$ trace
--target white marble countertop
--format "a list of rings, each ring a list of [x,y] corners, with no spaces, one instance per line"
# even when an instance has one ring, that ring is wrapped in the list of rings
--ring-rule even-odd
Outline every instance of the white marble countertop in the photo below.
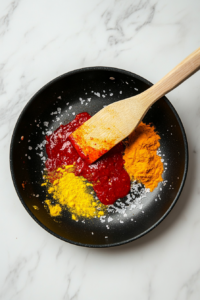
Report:
[[[9,149],[12,132],[17,119],[22,109],[36,91],[52,79],[71,70],[88,66],[109,66],[121,68],[138,74],[154,83],[194,50],[200,46],[200,0],[84,0],[60,0],[56,1],[40,0],[1,0],[0,5],[0,148],[0,185],[1,189],[0,234],[1,247],[0,264],[0,299],[7,300],[57,299],[76,300],[101,299],[196,300],[200,299],[200,174],[200,71],[168,95],[182,120],[188,138],[190,157],[188,176],[184,189],[176,206],[164,221],[154,230],[140,239],[124,246],[106,249],[89,249],[68,244],[54,237],[41,228],[27,213],[18,198],[11,179],[9,164]]]

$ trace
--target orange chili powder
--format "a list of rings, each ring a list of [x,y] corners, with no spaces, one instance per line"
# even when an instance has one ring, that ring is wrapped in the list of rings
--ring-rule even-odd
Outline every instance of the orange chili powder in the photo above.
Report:
[[[157,187],[159,182],[163,181],[162,174],[164,169],[163,164],[160,157],[157,153],[157,151],[160,146],[160,137],[155,131],[155,126],[146,125],[145,123],[141,122],[138,126],[128,138],[125,142],[126,147],[124,152],[125,168],[129,175],[132,180],[136,180],[140,182],[152,191]]]

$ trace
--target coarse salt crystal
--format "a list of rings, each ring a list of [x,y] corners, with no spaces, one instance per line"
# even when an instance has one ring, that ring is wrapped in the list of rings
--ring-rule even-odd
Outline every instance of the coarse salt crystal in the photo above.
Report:
[[[45,122],[47,121],[43,122],[44,126],[48,127],[49,123],[50,122]]]
[[[94,94],[99,97],[100,97],[100,93],[98,92],[95,93],[94,91]]]

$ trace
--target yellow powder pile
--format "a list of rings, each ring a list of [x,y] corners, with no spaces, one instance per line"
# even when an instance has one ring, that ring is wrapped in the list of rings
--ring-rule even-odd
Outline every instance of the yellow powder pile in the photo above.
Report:
[[[56,205],[53,205],[51,200],[46,200],[45,202],[47,205],[51,216],[60,216],[64,208],[72,214],[72,219],[76,220],[80,218],[91,218],[103,216],[105,211],[105,207],[99,200],[95,200],[91,192],[94,193],[91,188],[92,184],[87,182],[82,176],[76,176],[73,172],[73,166],[63,166],[63,168],[58,168],[56,172],[56,178],[52,183],[52,179],[46,178],[46,183],[42,184],[48,186],[48,193],[52,195],[52,196],[55,201]]]
[[[125,142],[126,146],[123,158],[124,158],[125,162],[125,168],[129,175],[132,180],[136,180],[144,184],[146,188],[149,188],[151,192],[156,188],[159,182],[163,181],[162,175],[163,171],[163,164],[161,161],[161,157],[157,155],[157,150],[160,146],[159,139],[160,141],[160,137],[155,131],[155,127],[146,124],[142,122],[138,126],[128,138],[129,139]]]

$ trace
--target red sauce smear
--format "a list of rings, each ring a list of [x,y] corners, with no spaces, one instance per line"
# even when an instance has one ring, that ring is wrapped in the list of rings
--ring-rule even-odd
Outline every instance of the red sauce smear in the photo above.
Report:
[[[130,178],[124,167],[124,161],[122,155],[124,148],[123,144],[119,143],[94,163],[89,165],[86,160],[81,157],[73,146],[68,136],[91,117],[87,112],[76,115],[74,120],[66,125],[62,125],[50,135],[46,137],[46,150],[48,157],[46,163],[46,167],[50,172],[55,170],[63,165],[75,165],[75,175],[82,176],[91,182],[99,200],[105,205],[112,204],[119,198],[126,196],[130,190]]]

